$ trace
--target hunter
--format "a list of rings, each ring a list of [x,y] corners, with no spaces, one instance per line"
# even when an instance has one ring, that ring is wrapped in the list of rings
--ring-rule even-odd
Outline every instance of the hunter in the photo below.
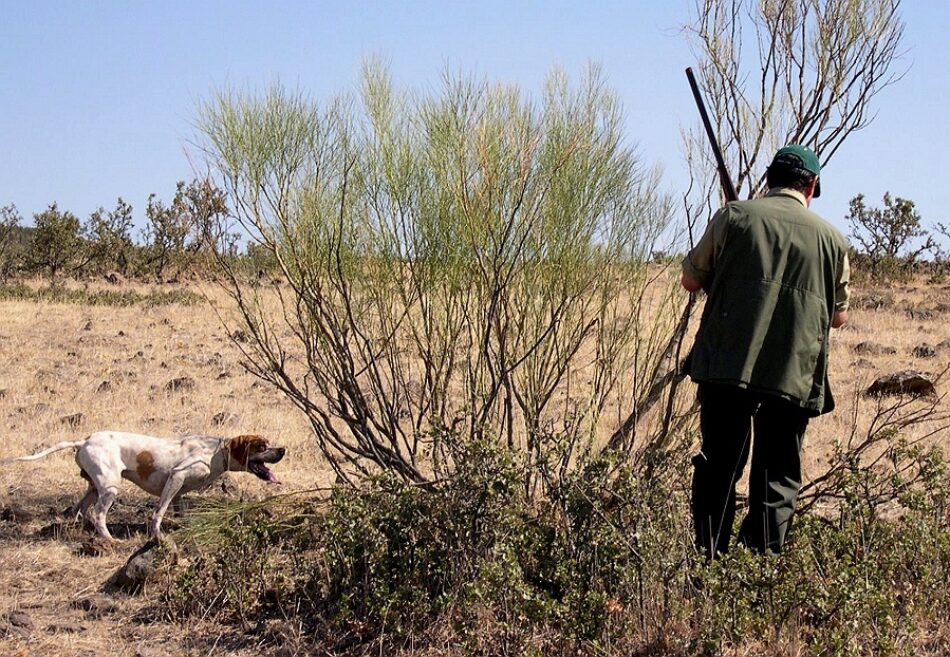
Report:
[[[715,214],[700,241],[683,260],[682,286],[691,292],[703,289],[708,295],[690,360],[689,374],[698,385],[702,450],[693,458],[692,511],[697,548],[710,558],[728,550],[736,509],[736,487],[751,452],[748,511],[740,527],[739,540],[756,552],[779,552],[786,541],[801,484],[801,458],[803,439],[809,420],[835,408],[827,377],[830,330],[847,322],[849,270],[846,241],[840,232],[808,208],[820,192],[820,162],[814,151],[800,145],[789,145],[779,149],[767,170],[768,193],[762,198],[728,203]]]

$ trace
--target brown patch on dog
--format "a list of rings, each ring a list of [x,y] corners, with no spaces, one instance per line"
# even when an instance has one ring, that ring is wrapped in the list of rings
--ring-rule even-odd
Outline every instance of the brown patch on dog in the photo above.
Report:
[[[149,451],[141,451],[136,457],[136,471],[141,481],[146,481],[155,472],[154,457]]]
[[[266,439],[258,435],[241,435],[228,441],[224,447],[236,462],[246,467],[249,457],[253,454],[266,451],[268,445]]]

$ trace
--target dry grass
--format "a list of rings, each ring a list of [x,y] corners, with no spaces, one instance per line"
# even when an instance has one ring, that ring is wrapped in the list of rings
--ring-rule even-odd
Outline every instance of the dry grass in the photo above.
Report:
[[[330,470],[318,454],[303,416],[280,396],[243,371],[236,351],[215,314],[205,306],[119,307],[0,301],[0,360],[3,364],[0,399],[3,434],[0,458],[29,453],[42,446],[108,428],[166,435],[195,432],[227,436],[258,432],[289,448],[289,455],[276,469],[287,490],[305,490],[330,484]],[[109,519],[129,536],[112,552],[97,557],[81,554],[90,534],[76,523],[63,524],[57,513],[73,502],[84,486],[68,451],[38,462],[4,467],[0,481],[0,616],[21,609],[34,623],[30,640],[0,632],[0,655],[133,655],[145,648],[155,655],[258,655],[262,651],[210,624],[170,625],[142,616],[148,597],[115,599],[116,608],[101,614],[84,610],[77,602],[95,594],[102,583],[141,542],[151,500],[129,485]],[[831,377],[840,410],[815,421],[808,433],[806,473],[818,473],[834,439],[848,434],[855,397],[878,375],[901,369],[942,370],[950,361],[950,285],[929,286],[922,282],[914,286],[877,290],[856,290],[856,296],[885,295],[886,308],[852,310],[850,325],[833,336]],[[271,492],[266,485],[249,476],[233,475],[231,495],[257,497]],[[913,356],[914,347],[923,342],[937,347],[937,357],[924,360]],[[170,392],[164,387],[178,376],[194,380],[192,390]],[[856,345],[873,342],[879,353],[855,353]],[[82,413],[73,426],[62,418]],[[909,309],[932,311],[930,315],[908,314]],[[950,447],[950,436],[940,436],[943,447]],[[216,487],[209,495],[226,495]],[[213,419],[223,413],[223,424]]]
[[[312,443],[306,420],[277,394],[246,373],[218,318],[205,307],[160,306],[146,309],[7,301],[0,304],[0,361],[3,365],[0,400],[3,435],[0,457],[21,455],[62,440],[73,440],[99,429],[116,429],[170,436],[190,432],[227,436],[258,432],[289,448],[289,455],[275,470],[288,491],[327,485],[329,472]],[[0,636],[0,655],[132,655],[144,644],[160,646],[157,654],[190,654],[191,641],[197,654],[208,654],[215,637],[212,627],[183,634],[182,628],[132,621],[143,605],[135,599],[120,600],[119,609],[98,619],[75,607],[76,601],[93,593],[142,541],[151,500],[131,484],[123,489],[109,521],[131,535],[112,553],[96,557],[80,555],[89,533],[76,524],[62,525],[58,513],[74,502],[84,486],[69,450],[37,462],[7,466],[0,475],[0,614],[22,609],[34,620],[33,640]],[[254,477],[230,474],[231,495],[260,496],[274,491]],[[194,389],[169,393],[164,386],[177,377],[191,377]],[[74,633],[50,628],[68,620],[84,628]],[[61,419],[77,413],[84,417],[74,426]],[[212,654],[243,654],[218,647]],[[213,420],[220,412],[227,416],[221,425]],[[218,487],[208,493],[225,495]]]

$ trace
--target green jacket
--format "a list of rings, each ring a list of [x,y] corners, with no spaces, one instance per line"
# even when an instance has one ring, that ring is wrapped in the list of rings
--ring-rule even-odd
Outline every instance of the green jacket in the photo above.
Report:
[[[833,312],[847,310],[849,270],[846,241],[840,232],[806,208],[804,196],[792,189],[772,189],[765,198],[729,203],[714,216],[701,240],[683,261],[683,272],[703,285],[708,297],[696,337],[689,372],[694,381],[728,383],[781,396],[816,414],[830,411],[834,403],[827,385],[828,343]]]

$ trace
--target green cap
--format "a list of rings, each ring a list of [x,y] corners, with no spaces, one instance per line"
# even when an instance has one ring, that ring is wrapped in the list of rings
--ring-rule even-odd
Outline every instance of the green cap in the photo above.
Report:
[[[810,149],[804,146],[797,144],[790,144],[779,149],[776,153],[770,167],[797,169],[804,170],[818,177],[820,173],[820,163],[817,155]],[[820,196],[820,180],[815,185],[814,197]]]

